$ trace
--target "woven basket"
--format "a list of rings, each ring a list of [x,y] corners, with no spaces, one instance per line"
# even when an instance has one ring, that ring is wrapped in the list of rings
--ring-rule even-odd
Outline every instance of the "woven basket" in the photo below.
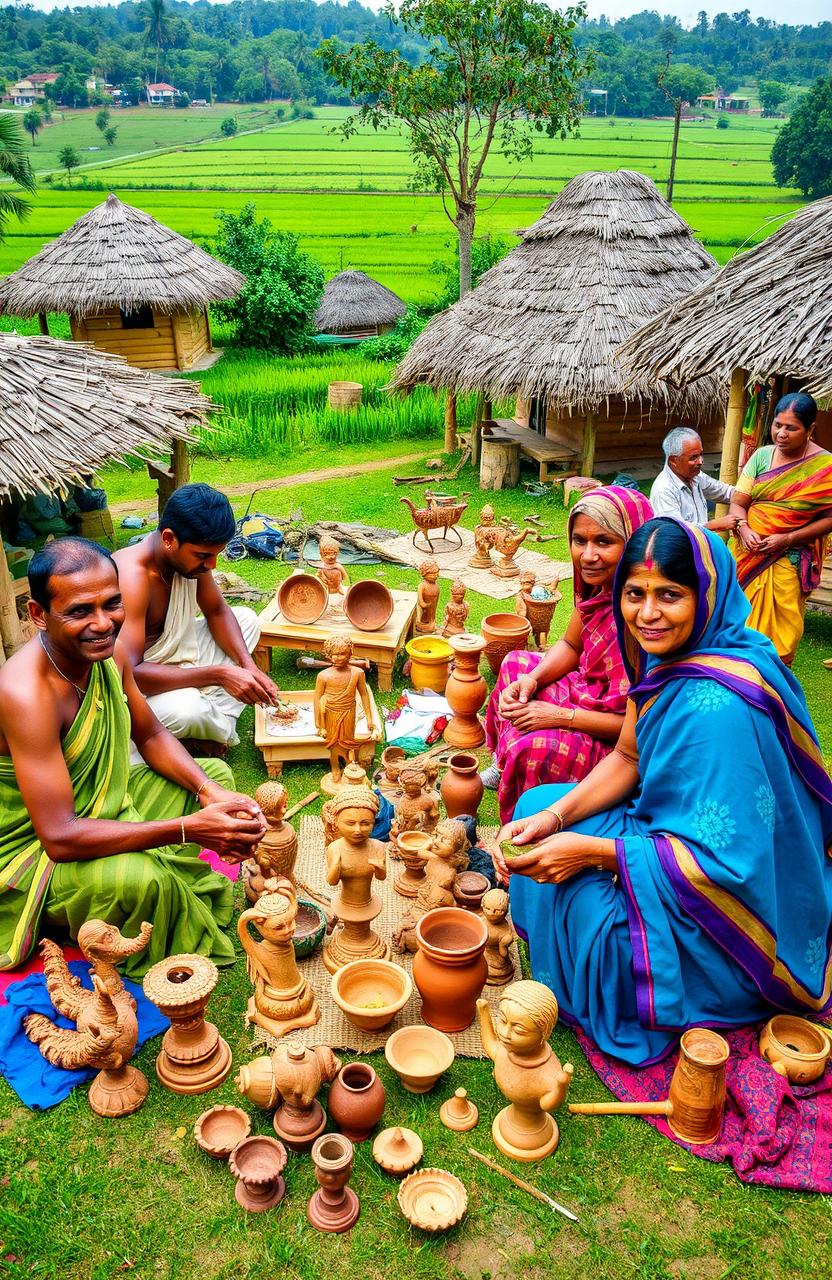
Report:
[[[363,384],[354,382],[341,381],[330,383],[328,387],[328,404],[333,410],[342,411],[356,408],[360,406],[362,398]]]

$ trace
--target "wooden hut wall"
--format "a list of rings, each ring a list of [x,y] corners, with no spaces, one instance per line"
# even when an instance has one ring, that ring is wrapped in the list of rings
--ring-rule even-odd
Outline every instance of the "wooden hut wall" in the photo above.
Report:
[[[144,369],[189,369],[211,348],[206,312],[197,309],[174,313],[170,315],[153,311],[153,327],[124,328],[121,312],[117,309],[110,310],[81,318],[71,317],[72,337],[78,341],[89,341],[99,348],[120,355],[133,365]]]
[[[173,333],[177,357],[177,367],[181,369],[190,369],[212,348],[206,311],[194,309],[177,313],[173,317]]]

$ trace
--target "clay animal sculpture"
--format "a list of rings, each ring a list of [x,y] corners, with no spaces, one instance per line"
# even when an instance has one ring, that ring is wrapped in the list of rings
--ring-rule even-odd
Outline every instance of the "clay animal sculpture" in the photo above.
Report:
[[[274,1115],[273,1124],[276,1135],[285,1145],[298,1152],[307,1152],[326,1127],[326,1114],[316,1098],[323,1084],[332,1082],[340,1069],[341,1061],[327,1045],[308,1047],[296,1042],[281,1042],[271,1055],[256,1059],[241,1068],[235,1082],[239,1091],[257,1105],[270,1108],[280,1103]]]
[[[326,535],[320,539],[319,546],[321,565],[316,571],[316,576],[326,588],[328,593],[328,613],[332,616],[343,617],[346,594],[350,584],[347,572],[338,561],[340,545],[333,537]]]
[[[149,941],[153,926],[144,922],[137,938],[126,938],[113,926],[95,918],[80,927],[77,943],[92,966],[93,991],[84,988],[78,978],[70,973],[59,945],[48,939],[41,941],[47,990],[59,1014],[77,1023],[75,1029],[60,1027],[43,1014],[28,1014],[23,1022],[26,1033],[49,1063],[68,1069],[90,1068],[99,1071],[89,1087],[88,1102],[93,1111],[107,1118],[130,1114],[140,1108],[148,1092],[147,1079],[130,1061],[136,1049],[138,1034],[136,1003],[124,986],[115,963],[141,951]]]
[[[494,888],[485,893],[481,901],[481,910],[488,926],[488,941],[486,945],[485,956],[488,967],[488,985],[502,985],[512,980],[514,976],[514,965],[510,954],[510,950],[514,937],[514,931],[507,919],[509,908],[509,894],[502,889]]]
[[[475,552],[468,561],[470,567],[491,569],[492,563],[491,549],[494,545],[497,532],[494,508],[488,503],[481,509],[479,522],[474,531]]]
[[[424,914],[439,906],[455,906],[453,888],[457,873],[466,869],[468,864],[468,840],[464,825],[456,820],[445,820],[438,825],[428,848],[424,879],[411,906],[403,917],[393,936],[393,949],[399,953],[416,953],[418,946],[416,935],[416,926]]]
[[[494,546],[500,557],[499,562],[491,567],[491,572],[500,577],[507,578],[518,577],[520,570],[514,558],[519,548],[533,530],[527,529],[520,531],[510,522],[500,526],[497,531]]]
[[[451,597],[445,608],[442,634],[446,637],[463,633],[470,609],[469,604],[465,601],[466,585],[462,579],[454,579],[451,588]]]
[[[246,896],[250,903],[255,903],[263,893],[268,891],[266,882],[278,878],[286,878],[294,882],[293,872],[297,853],[297,836],[295,830],[285,819],[288,797],[285,787],[279,782],[270,780],[260,785],[255,792],[255,799],[267,820],[268,828],[252,858],[243,863],[242,873]]]
[[[449,540],[449,534],[453,533],[456,540],[455,546],[462,546],[462,539],[457,526],[467,508],[467,503],[440,504],[429,500],[426,507],[417,509],[409,498],[402,497],[401,500],[409,509],[416,528],[412,539],[414,547],[422,550],[427,549],[432,555],[437,553],[430,536],[431,532],[442,529],[442,540]],[[417,537],[422,534],[423,543],[420,549]]]
[[[238,919],[238,933],[246,955],[248,976],[254,985],[254,992],[248,1002],[246,1024],[256,1023],[277,1039],[294,1030],[314,1025],[320,1018],[320,1009],[313,991],[298,969],[292,940],[297,916],[297,899],[291,880],[277,880],[277,890],[263,895],[256,905],[243,912]],[[254,924],[261,935],[261,941],[256,942],[250,932],[249,924]]]
[[[379,798],[366,787],[342,788],[325,806],[325,834],[333,836],[326,846],[326,882],[339,888],[332,905],[340,926],[334,929],[324,948],[323,959],[329,972],[334,973],[345,964],[361,958],[390,959],[389,947],[369,926],[382,910],[381,898],[372,892],[373,879],[385,879],[387,874],[386,847],[370,836],[379,808]]]
[[[331,795],[340,782],[342,772],[341,761],[349,762],[357,759],[359,749],[379,739],[380,731],[373,723],[372,707],[363,670],[351,665],[353,647],[348,636],[336,635],[327,639],[323,647],[324,657],[332,664],[318,673],[313,698],[314,721],[318,734],[323,737],[330,756],[330,772],[321,782],[322,789]],[[361,739],[356,736],[357,713],[356,698],[361,702],[368,727],[367,735]]]
[[[495,1082],[510,1104],[495,1116],[492,1127],[493,1142],[504,1155],[522,1161],[538,1161],[555,1151],[559,1140],[558,1126],[549,1113],[562,1105],[575,1070],[570,1063],[562,1064],[547,1043],[557,1022],[558,1006],[555,996],[541,983],[525,980],[510,984],[502,994],[496,1021],[492,1016],[488,1002],[481,997],[477,1002],[483,1048],[494,1063]]]
[[[419,564],[420,582],[417,591],[417,609],[415,625],[416,634],[433,634],[436,629],[436,615],[440,592],[437,582],[440,570],[439,566],[436,560],[429,558]]]

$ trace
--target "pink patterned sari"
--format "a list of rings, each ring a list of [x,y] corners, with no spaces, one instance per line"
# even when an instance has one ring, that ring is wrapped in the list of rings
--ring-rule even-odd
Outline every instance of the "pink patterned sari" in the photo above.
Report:
[[[487,742],[502,773],[499,791],[500,821],[510,822],[517,801],[526,790],[538,785],[580,781],[612,749],[613,743],[567,727],[521,731],[499,715],[500,692],[521,675],[533,672],[543,658],[540,654],[514,650],[504,659],[486,714]],[[610,590],[592,595],[576,569],[573,576],[576,606],[582,618],[581,649],[577,668],[537,691],[534,700],[554,705],[624,716],[629,683],[618,644]],[[569,514],[569,534],[576,514],[587,514],[617,536],[626,538],[654,515],[648,501],[639,491],[610,486],[587,493]]]

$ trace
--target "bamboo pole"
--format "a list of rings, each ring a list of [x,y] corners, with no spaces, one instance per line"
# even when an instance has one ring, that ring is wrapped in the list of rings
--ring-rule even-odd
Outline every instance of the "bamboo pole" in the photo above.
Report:
[[[24,639],[17,613],[17,605],[13,582],[10,573],[4,547],[0,537],[0,637],[4,658],[9,658],[24,643]]]
[[[458,446],[457,431],[457,403],[455,393],[449,389],[447,393],[445,408],[445,426],[444,453],[449,454],[455,452]]]
[[[595,460],[596,436],[596,415],[592,412],[587,412],[585,420],[583,442],[582,475],[591,476],[593,471]]]
[[[723,439],[720,472],[720,479],[731,486],[735,483],[738,474],[743,422],[747,406],[747,375],[745,369],[737,368],[732,373]]]
[[[657,1115],[668,1116],[672,1115],[672,1104],[669,1100],[650,1102],[614,1102],[572,1103],[568,1104],[569,1113],[584,1115]]]

